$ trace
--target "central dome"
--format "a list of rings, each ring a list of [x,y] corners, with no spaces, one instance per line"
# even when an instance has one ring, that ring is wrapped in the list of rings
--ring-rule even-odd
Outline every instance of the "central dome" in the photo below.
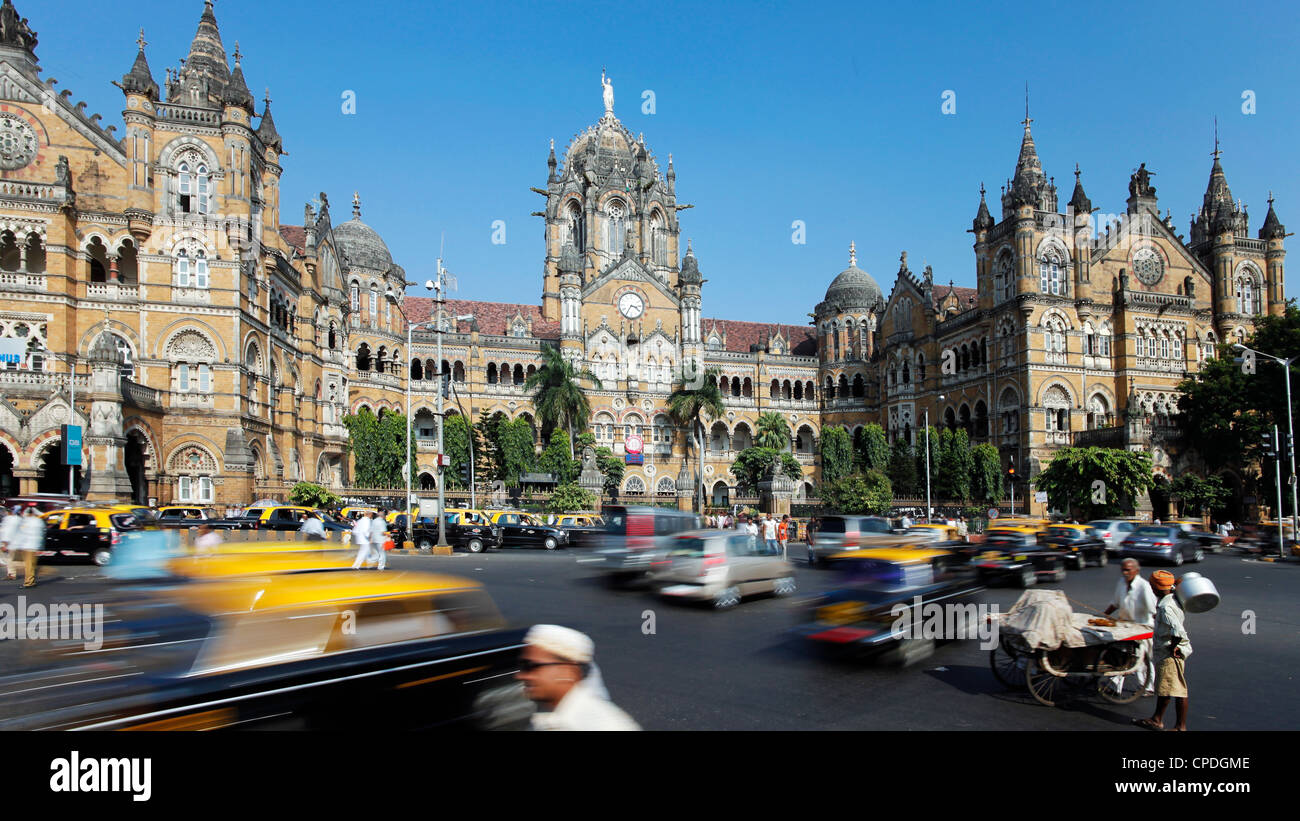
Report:
[[[883,299],[881,288],[868,273],[857,266],[855,248],[851,246],[849,267],[837,275],[827,290],[824,301],[828,303],[833,303],[841,309],[864,309],[873,307]]]
[[[334,236],[350,267],[359,267],[380,273],[387,273],[393,265],[392,256],[385,242],[375,230],[360,220],[359,198],[354,195],[353,219],[333,227]]]

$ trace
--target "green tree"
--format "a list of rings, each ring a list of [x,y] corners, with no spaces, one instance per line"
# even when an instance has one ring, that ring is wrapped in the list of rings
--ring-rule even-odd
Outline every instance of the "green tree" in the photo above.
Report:
[[[822,429],[820,447],[822,467],[821,482],[835,482],[849,475],[853,469],[853,455],[852,446],[848,432],[840,426],[833,425]]]
[[[465,487],[461,476],[471,458],[471,432],[469,422],[460,414],[450,414],[445,420],[443,433],[444,451],[450,458],[451,464],[443,469],[449,487]]]
[[[971,495],[971,477],[974,461],[968,434],[964,428],[958,428],[953,431],[943,430],[938,472],[936,476],[940,497],[955,501],[966,501]]]
[[[544,345],[541,349],[542,363],[536,371],[526,379],[524,388],[532,393],[533,403],[545,435],[557,427],[566,431],[571,443],[576,431],[585,428],[590,414],[590,404],[579,382],[588,381],[596,390],[602,387],[600,380],[588,369],[577,369],[570,360],[565,359],[558,347]],[[570,458],[575,457],[571,449]]]
[[[684,367],[682,384],[668,398],[669,413],[677,426],[689,428],[692,432],[691,443],[695,450],[698,460],[698,511],[703,511],[705,506],[704,475],[704,414],[716,419],[723,417],[725,410],[721,393],[718,387],[719,369],[711,368],[697,379],[692,379]]]
[[[342,501],[339,497],[320,485],[307,482],[299,482],[290,490],[289,499],[291,504],[321,509],[330,509],[339,505]]]
[[[771,449],[788,451],[790,447],[790,439],[791,433],[789,425],[781,414],[774,412],[762,412],[756,421],[756,434],[754,440],[754,444],[759,447]]]
[[[801,481],[803,477],[801,465],[790,452],[766,447],[751,447],[740,452],[731,467],[731,472],[736,478],[739,489],[757,492],[759,482],[765,478],[775,458],[780,456],[782,463],[782,473],[795,481]]]
[[[349,447],[355,460],[354,485],[365,488],[391,488],[404,487],[406,480],[402,474],[403,462],[409,460],[414,481],[416,464],[414,440],[410,441],[408,454],[404,461],[402,444],[406,441],[406,420],[404,414],[388,413],[379,418],[364,406],[357,414],[344,416],[343,423],[349,432]]]
[[[819,491],[820,498],[833,511],[848,514],[865,514],[887,515],[893,504],[893,492],[890,481],[882,472],[872,470],[862,474],[855,474],[830,482],[823,482]]]
[[[901,496],[908,497],[915,496],[917,491],[917,477],[916,462],[911,445],[901,436],[894,441],[891,450],[891,455],[888,474],[894,492]]]
[[[538,459],[538,469],[542,472],[552,474],[559,484],[571,483],[576,479],[580,471],[580,462],[570,456],[574,449],[570,444],[569,436],[564,430],[556,429],[551,432],[548,445]],[[585,446],[584,438],[593,443],[594,441],[589,434],[583,434],[579,438],[578,447]]]
[[[602,487],[606,495],[616,495],[621,487],[625,472],[625,460],[616,456],[609,448],[604,446],[596,448],[597,464],[604,478]]]
[[[1201,515],[1205,511],[1222,507],[1229,495],[1229,491],[1218,476],[1212,476],[1204,479],[1191,474],[1182,474],[1173,480],[1169,488],[1171,497],[1180,500],[1183,515]]]
[[[993,444],[983,443],[974,447],[972,451],[972,466],[970,474],[971,499],[978,501],[993,504],[999,503],[1004,494],[1002,469],[999,451]]]
[[[560,513],[570,511],[592,510],[596,503],[594,496],[588,491],[576,484],[566,483],[558,486],[546,503],[546,511],[552,513]]]
[[[1115,448],[1085,447],[1067,447],[1058,451],[1048,465],[1033,481],[1035,488],[1047,492],[1049,501],[1053,506],[1066,511],[1081,510],[1086,519],[1104,518],[1122,513],[1125,505],[1154,485],[1151,454]]]
[[[929,470],[932,496],[935,492],[936,476],[939,465],[939,458],[942,451],[942,434],[939,429],[932,426],[919,428],[916,432],[914,442],[917,482],[917,495],[925,493],[926,481],[926,454],[928,441],[929,459]]]
[[[500,477],[508,487],[513,488],[520,486],[519,477],[533,469],[535,453],[532,427],[526,419],[520,418],[513,421],[504,422],[496,427],[498,437],[497,450],[500,456]]]
[[[870,423],[856,430],[854,438],[854,446],[855,466],[862,471],[870,470],[887,471],[890,458],[890,449],[884,430],[879,424]]]

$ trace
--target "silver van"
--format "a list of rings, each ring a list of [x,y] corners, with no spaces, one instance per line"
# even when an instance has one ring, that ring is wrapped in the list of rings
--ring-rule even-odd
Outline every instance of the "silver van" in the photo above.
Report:
[[[665,556],[656,560],[651,570],[651,582],[664,597],[710,602],[717,609],[731,608],[747,596],[769,593],[784,597],[795,592],[794,567],[777,551],[770,551],[764,540],[736,530],[700,530],[681,533],[669,539]]]

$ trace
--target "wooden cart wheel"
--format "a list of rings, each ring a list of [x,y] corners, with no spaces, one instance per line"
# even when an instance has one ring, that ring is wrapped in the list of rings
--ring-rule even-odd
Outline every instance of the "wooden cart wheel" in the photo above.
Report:
[[[1070,687],[1067,677],[1054,675],[1043,668],[1041,661],[1046,651],[1041,651],[1030,658],[1025,666],[1025,677],[1026,685],[1033,697],[1043,705],[1051,707],[1064,702],[1067,698]]]
[[[990,650],[990,665],[993,673],[998,682],[1008,689],[1022,689],[1025,685],[1024,669],[1028,660],[1027,656],[1018,652],[1007,644],[1006,640],[1000,640],[998,646]]]
[[[1126,704],[1134,702],[1141,696],[1136,668],[1133,673],[1122,676],[1099,676],[1097,680],[1097,691],[1102,698],[1115,704]],[[1118,647],[1110,646],[1104,650],[1100,659],[1100,664],[1115,668],[1127,669],[1132,663],[1133,652]],[[1118,680],[1120,689],[1115,689]]]

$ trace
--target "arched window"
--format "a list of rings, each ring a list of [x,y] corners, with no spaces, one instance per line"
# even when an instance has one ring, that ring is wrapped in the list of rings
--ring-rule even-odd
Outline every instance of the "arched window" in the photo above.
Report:
[[[625,485],[625,492],[629,494],[640,495],[645,494],[646,488],[643,479],[638,476],[634,475],[627,478]]]
[[[585,251],[584,213],[578,202],[570,202],[567,208],[567,242],[575,247],[580,254]]]
[[[667,246],[663,215],[656,209],[652,214],[650,222],[651,261],[657,265],[667,265]]]
[[[1089,403],[1088,425],[1090,429],[1099,429],[1110,425],[1110,415],[1109,404],[1102,394],[1094,394]]]
[[[621,200],[614,199],[607,205],[606,212],[607,233],[606,245],[611,255],[619,256],[623,253],[626,236],[626,229],[627,207]]]
[[[1260,278],[1256,269],[1248,265],[1240,269],[1235,281],[1237,309],[1237,313],[1248,315],[1258,315],[1262,309]]]
[[[350,309],[353,314],[358,314],[360,311],[360,295],[359,284],[356,280],[352,280],[349,290],[350,298]]]
[[[372,327],[377,324],[378,310],[378,301],[379,299],[377,285],[372,282],[370,286],[369,303],[369,312],[370,322]]]
[[[183,214],[210,214],[210,180],[208,168],[204,163],[188,157],[177,166],[177,178],[178,210]]]
[[[1013,259],[1010,251],[1004,251],[996,260],[994,266],[994,291],[995,303],[999,303],[1011,298],[1014,291],[1014,282]]]
[[[1040,260],[1040,292],[1044,294],[1062,295],[1066,293],[1063,262],[1058,250],[1054,248],[1048,248]]]
[[[1043,406],[1047,410],[1047,432],[1063,432],[1069,430],[1070,400],[1069,396],[1063,388],[1058,385],[1054,385],[1048,389],[1043,398]]]
[[[366,372],[371,369],[371,353],[368,344],[364,343],[357,349],[356,367],[358,371]]]

